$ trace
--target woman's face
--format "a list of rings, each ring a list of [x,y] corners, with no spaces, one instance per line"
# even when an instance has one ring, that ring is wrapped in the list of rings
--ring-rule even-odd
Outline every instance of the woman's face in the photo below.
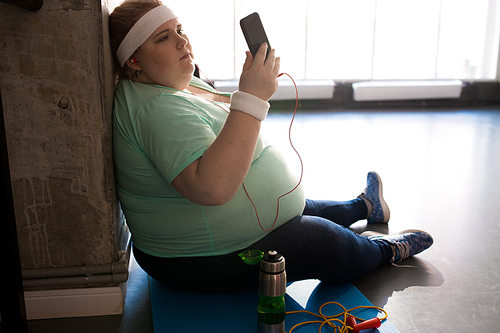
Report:
[[[144,42],[134,54],[135,59],[143,72],[153,83],[159,83],[166,86],[181,90],[185,89],[188,85],[190,81],[195,68],[191,45],[187,37],[182,30],[182,26],[177,19],[172,19],[162,25]]]

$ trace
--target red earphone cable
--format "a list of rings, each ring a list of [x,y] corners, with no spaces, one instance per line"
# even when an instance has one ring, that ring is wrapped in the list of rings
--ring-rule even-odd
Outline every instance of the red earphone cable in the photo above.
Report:
[[[251,202],[254,208],[259,225],[263,231],[271,231],[275,227],[279,214],[279,207],[280,207],[279,203],[281,198],[291,193],[297,189],[302,182],[303,172],[304,167],[302,159],[299,153],[293,144],[291,136],[291,131],[293,123],[295,119],[296,114],[298,105],[298,91],[296,83],[290,75],[286,73],[282,73],[277,76],[280,77],[283,75],[287,75],[292,81],[294,85],[296,94],[296,100],[295,107],[292,119],[290,123],[289,130],[289,141],[292,148],[298,156],[300,163],[301,167],[301,171],[299,180],[297,184],[293,189],[277,198],[277,210],[274,222],[272,226],[268,229],[266,229],[262,226],[256,206],[250,196],[246,188],[244,183],[242,184],[245,192],[247,196]]]
[[[282,195],[277,198],[277,210],[275,218],[273,224],[269,229],[265,229],[262,225],[258,212],[257,208],[246,188],[246,187],[243,181],[242,186],[244,190],[254,209],[258,223],[261,229],[265,231],[271,231],[275,227],[279,214],[280,203],[280,199],[296,190],[302,182],[303,172],[303,164],[302,159],[299,153],[293,144],[291,136],[291,131],[293,123],[294,122],[298,106],[298,89],[296,83],[290,75],[286,73],[282,73],[277,76],[280,77],[286,75],[290,78],[294,86],[296,94],[296,101],[293,116],[289,128],[289,141],[292,148],[298,156],[300,163],[301,167],[301,171],[299,180],[296,186],[288,192]],[[215,86],[210,80],[201,70],[198,66],[197,67],[200,72],[210,83],[213,87],[217,93],[222,103],[224,103],[222,98],[219,92]]]
[[[221,102],[224,103],[223,99],[220,93],[213,82],[205,75],[198,65],[195,65],[198,70],[208,81],[213,88],[214,88],[218,95]]]
[[[272,226],[268,229],[266,229],[262,226],[256,205],[251,198],[245,186],[244,181],[242,184],[243,188],[255,211],[256,217],[258,222],[261,229],[265,231],[271,231],[275,227],[279,214],[280,203],[280,199],[296,190],[302,182],[303,172],[304,167],[302,159],[299,153],[293,144],[291,136],[291,132],[293,123],[294,122],[298,106],[298,89],[296,83],[290,75],[286,73],[282,73],[277,76],[280,77],[286,75],[290,78],[294,86],[296,94],[296,100],[295,107],[292,119],[290,123],[289,130],[289,141],[292,148],[295,152],[299,159],[301,167],[300,177],[298,182],[296,186],[288,192],[282,195],[277,198],[277,210],[274,222]],[[201,74],[208,80],[217,93],[222,103],[225,103],[221,95],[218,90],[209,78],[202,72],[200,68],[196,65]],[[142,69],[137,62],[135,58],[133,58],[133,61],[150,80],[156,84],[161,85],[160,83],[156,82],[149,77]]]

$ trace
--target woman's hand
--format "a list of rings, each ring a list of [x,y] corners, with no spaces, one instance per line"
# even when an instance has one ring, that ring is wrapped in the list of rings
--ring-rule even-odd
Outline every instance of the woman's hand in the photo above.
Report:
[[[239,90],[253,95],[267,101],[273,96],[278,86],[278,77],[280,66],[280,58],[275,56],[275,49],[270,50],[266,60],[267,44],[263,43],[260,47],[254,58],[249,51],[246,52],[247,56],[243,68],[239,83]]]
[[[239,189],[247,174],[251,165],[261,125],[260,120],[246,113],[236,110],[231,110],[222,129],[216,139],[200,158],[189,165],[172,181],[172,186],[184,197],[198,204],[208,206],[225,204],[232,199]],[[277,90],[280,59],[275,57],[275,51],[271,49],[266,60],[267,44],[262,44],[254,59],[248,51],[239,85],[239,90],[255,96],[267,102]]]

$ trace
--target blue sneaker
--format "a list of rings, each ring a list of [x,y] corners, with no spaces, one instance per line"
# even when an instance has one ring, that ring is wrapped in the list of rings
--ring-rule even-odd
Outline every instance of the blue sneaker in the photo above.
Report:
[[[371,203],[372,208],[367,219],[369,223],[388,223],[390,216],[390,211],[388,206],[383,197],[383,188],[381,178],[376,172],[370,171],[367,176],[367,186],[363,192],[359,197],[363,198]]]
[[[410,229],[391,235],[386,235],[371,231],[363,232],[361,235],[369,238],[373,240],[380,240],[389,244],[392,246],[393,256],[390,262],[395,263],[399,262],[407,258],[415,255],[429,248],[433,243],[433,239],[431,235],[424,231],[412,229]]]

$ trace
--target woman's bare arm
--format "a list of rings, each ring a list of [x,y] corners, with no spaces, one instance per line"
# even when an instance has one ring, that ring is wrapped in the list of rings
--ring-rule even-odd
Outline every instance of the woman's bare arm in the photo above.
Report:
[[[228,116],[221,131],[213,143],[202,156],[187,167],[173,180],[172,185],[181,195],[194,202],[201,205],[221,205],[229,201],[237,192],[246,176],[252,161],[261,125],[261,121],[245,113],[233,109]],[[240,81],[239,90],[249,93],[267,101],[276,92],[280,59],[275,57],[274,50],[270,52],[267,58],[265,57],[267,46],[262,45],[254,59],[248,51]]]

